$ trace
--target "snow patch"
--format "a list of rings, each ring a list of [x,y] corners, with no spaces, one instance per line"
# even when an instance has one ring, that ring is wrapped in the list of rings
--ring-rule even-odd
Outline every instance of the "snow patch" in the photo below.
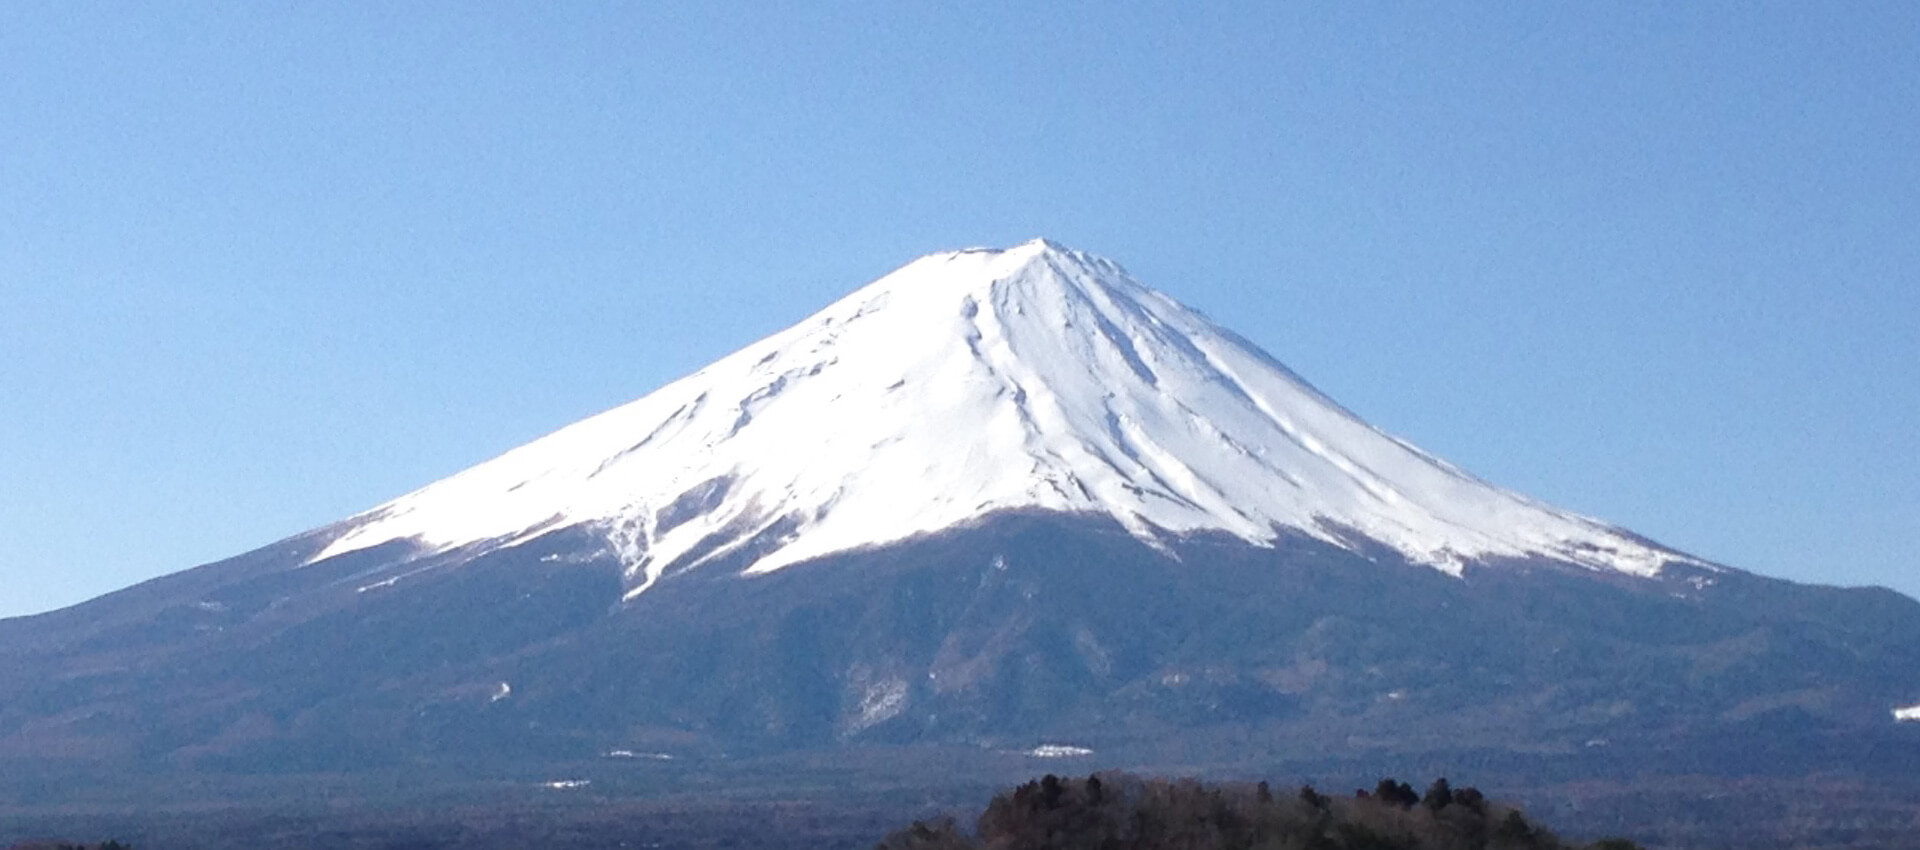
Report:
[[[850,723],[851,731],[855,732],[877,725],[895,717],[905,710],[908,701],[909,687],[906,681],[898,677],[887,677],[866,686],[857,710],[857,715]]]
[[[496,703],[511,696],[512,692],[512,686],[507,682],[503,681],[498,683],[495,690],[491,695],[489,699],[489,703]]]
[[[572,779],[567,780],[558,780],[542,783],[542,787],[559,790],[564,790],[582,788],[591,785],[591,780]]]
[[[1893,710],[1893,716],[1896,722],[1920,722],[1920,704],[1915,705]]]
[[[365,593],[369,591],[392,587],[398,582],[433,569],[433,566],[427,566],[401,573],[379,581],[356,588],[356,593]]]
[[[1063,758],[1084,757],[1094,755],[1094,750],[1078,746],[1054,744],[1044,744],[1027,751],[1025,755],[1037,758]]]
[[[656,752],[640,752],[623,749],[615,749],[602,754],[608,758],[631,759],[644,759],[665,761],[676,759],[672,754]]]

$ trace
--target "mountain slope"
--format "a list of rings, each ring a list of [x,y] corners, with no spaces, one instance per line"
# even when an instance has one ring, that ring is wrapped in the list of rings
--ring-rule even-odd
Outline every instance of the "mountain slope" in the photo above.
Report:
[[[569,524],[592,523],[615,541],[627,565],[630,594],[649,588],[662,576],[723,556],[759,574],[812,558],[948,529],[1001,510],[1034,509],[1108,516],[1145,541],[1209,530],[1267,546],[1288,530],[1354,549],[1373,543],[1457,575],[1467,562],[1538,556],[1642,577],[1685,557],[1615,529],[1498,489],[1366,425],[1233,333],[1139,283],[1110,261],[1037,239],[1014,248],[936,254],[911,263],[796,325],[626,406],[596,416],[355,518],[316,559],[399,539],[432,553],[484,541],[509,542]]]
[[[585,528],[560,529],[510,547],[452,551],[399,566],[405,550],[388,544],[305,565],[312,538],[168,577],[58,613],[0,622],[0,800],[23,791],[5,783],[84,765],[142,764],[161,777],[182,771],[358,771],[408,763],[510,774],[606,760],[608,753],[662,753],[693,766],[802,750],[825,754],[898,744],[1019,753],[1048,743],[1094,749],[1102,763],[1256,766],[1279,762],[1431,763],[1630,776],[1648,772],[1898,771],[1920,756],[1920,725],[1896,722],[1892,710],[1920,701],[1920,604],[1886,590],[1806,587],[1734,571],[1675,566],[1656,578],[1612,577],[1539,559],[1450,575],[1379,552],[1371,558],[1304,536],[1261,549],[1218,533],[1151,548],[1110,518],[1005,511],[968,527],[819,559],[744,581],[726,567],[695,571],[622,603],[621,561]],[[370,577],[397,568],[414,575],[376,592],[359,592]]]

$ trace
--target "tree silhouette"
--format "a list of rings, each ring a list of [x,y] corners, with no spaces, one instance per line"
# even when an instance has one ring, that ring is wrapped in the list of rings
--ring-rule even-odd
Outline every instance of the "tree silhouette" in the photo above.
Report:
[[[1077,780],[1050,775],[995,796],[979,819],[974,836],[965,835],[950,818],[917,822],[884,838],[877,850],[1265,850],[1270,847],[1291,850],[1642,850],[1635,843],[1615,838],[1592,845],[1568,844],[1515,809],[1486,800],[1476,788],[1453,789],[1445,778],[1434,782],[1423,799],[1406,783],[1384,778],[1371,794],[1363,789],[1352,798],[1332,799],[1305,785],[1292,794],[1276,794],[1269,784],[1209,785],[1193,780],[1159,780],[1109,772]]]

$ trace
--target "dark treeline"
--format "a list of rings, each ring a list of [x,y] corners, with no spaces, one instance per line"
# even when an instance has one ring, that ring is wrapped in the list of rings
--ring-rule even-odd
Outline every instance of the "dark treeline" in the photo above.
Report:
[[[1328,796],[1309,786],[1284,791],[1261,784],[1208,785],[1194,780],[1160,780],[1105,772],[1077,780],[1050,775],[994,797],[970,835],[950,818],[918,822],[883,839],[878,850],[1301,850],[1640,850],[1633,842],[1614,838],[1589,845],[1565,842],[1512,807],[1491,801],[1474,788],[1453,789],[1445,779],[1434,782],[1423,795],[1409,785],[1389,779],[1352,795]]]

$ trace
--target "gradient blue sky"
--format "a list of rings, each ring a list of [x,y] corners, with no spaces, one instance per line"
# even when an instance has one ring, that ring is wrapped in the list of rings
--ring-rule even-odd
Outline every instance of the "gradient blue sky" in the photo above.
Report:
[[[0,3],[0,616],[44,610],[255,547],[370,506],[653,388],[789,323],[918,254],[1044,236],[1118,259],[1139,277],[1234,327],[1374,423],[1494,481],[1729,564],[1793,579],[1920,590],[1920,29],[1920,3],[1276,4],[822,4]]]

